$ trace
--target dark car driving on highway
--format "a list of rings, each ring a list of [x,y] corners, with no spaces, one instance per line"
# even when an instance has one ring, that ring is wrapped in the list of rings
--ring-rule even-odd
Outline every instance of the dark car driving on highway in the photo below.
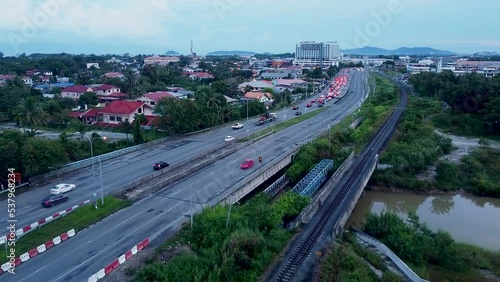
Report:
[[[68,201],[69,198],[67,196],[61,195],[52,195],[45,197],[42,201],[42,206],[47,207],[51,207],[67,201]]]
[[[299,111],[298,111],[294,114],[296,115],[298,115],[296,116],[303,114]]]
[[[161,161],[162,162],[158,162],[154,164],[154,170],[158,170],[168,167],[169,165],[168,163]]]

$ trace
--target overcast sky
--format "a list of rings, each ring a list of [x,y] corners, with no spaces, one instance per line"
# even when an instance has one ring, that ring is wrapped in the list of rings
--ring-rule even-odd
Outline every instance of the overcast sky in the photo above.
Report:
[[[457,52],[500,51],[500,26],[497,19],[500,8],[500,0],[481,0],[477,1],[455,0],[353,0],[347,1],[325,0],[105,0],[0,0],[0,51],[7,55],[38,53],[66,52],[71,53],[162,54],[171,49],[184,54],[189,53],[191,39],[194,44],[194,51],[199,54],[220,50],[236,50],[279,53],[295,51],[295,46],[298,42],[307,40],[324,41],[338,41],[342,49],[372,46],[390,49],[401,47],[429,47]]]

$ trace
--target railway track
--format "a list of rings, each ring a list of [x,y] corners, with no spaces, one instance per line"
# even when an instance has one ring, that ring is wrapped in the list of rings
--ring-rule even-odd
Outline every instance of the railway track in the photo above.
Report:
[[[375,157],[389,141],[394,132],[399,121],[406,107],[408,99],[406,89],[401,86],[401,98],[399,104],[375,135],[370,140],[370,141],[360,154],[354,165],[354,169],[348,178],[340,188],[340,190],[333,200],[325,204],[320,213],[306,230],[298,246],[293,252],[291,256],[286,263],[282,265],[281,270],[278,275],[276,281],[284,281],[282,282],[292,281],[300,267],[307,258],[311,250],[330,220],[336,210],[340,207],[361,173],[375,161]]]

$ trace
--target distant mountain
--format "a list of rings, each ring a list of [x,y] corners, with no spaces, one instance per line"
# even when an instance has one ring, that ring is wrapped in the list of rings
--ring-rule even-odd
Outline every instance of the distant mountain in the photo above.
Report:
[[[251,55],[252,56],[256,54],[255,52],[245,51],[217,51],[213,52],[210,52],[206,55],[209,56],[247,56]]]
[[[434,55],[445,56],[456,55],[453,52],[444,50],[439,50],[428,47],[402,47],[395,50],[389,50],[377,47],[365,46],[365,47],[353,49],[349,49],[341,50],[344,54],[351,55],[356,55],[373,56],[382,55],[386,56],[393,55],[403,56],[410,55],[419,55],[417,56]]]
[[[180,55],[181,54],[177,52],[172,50],[170,50],[166,52],[165,55],[170,56]]]

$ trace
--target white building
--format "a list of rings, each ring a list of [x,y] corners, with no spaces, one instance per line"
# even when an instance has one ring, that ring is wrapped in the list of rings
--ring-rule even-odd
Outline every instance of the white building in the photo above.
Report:
[[[340,61],[340,53],[339,44],[336,42],[326,42],[304,41],[296,45],[296,50],[295,54],[294,65],[305,66],[311,67],[312,66],[326,67],[329,66],[338,66]]]
[[[147,65],[153,65],[166,66],[170,64],[168,63],[173,63],[181,61],[180,60],[180,58],[175,56],[152,56],[144,58],[144,64]]]

